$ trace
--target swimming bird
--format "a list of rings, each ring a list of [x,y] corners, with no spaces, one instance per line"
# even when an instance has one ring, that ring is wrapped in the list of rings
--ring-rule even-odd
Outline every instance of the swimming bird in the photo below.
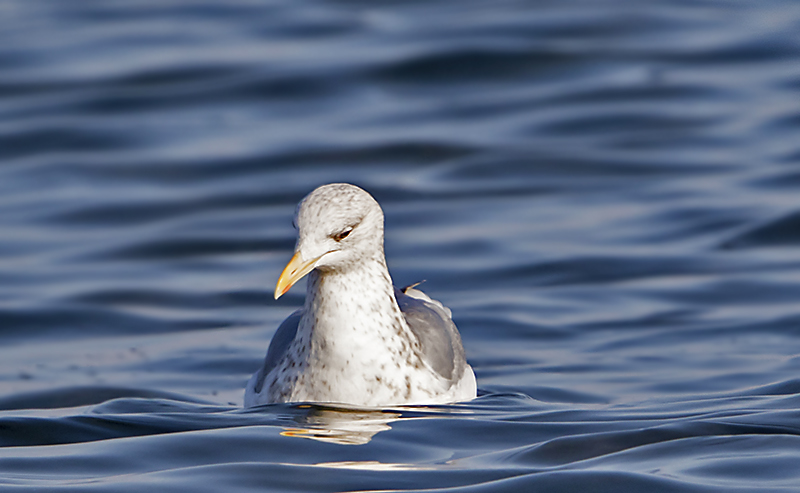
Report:
[[[400,290],[393,286],[384,255],[384,214],[377,201],[366,191],[352,184],[337,183],[320,186],[300,201],[295,213],[298,236],[294,254],[277,281],[275,299],[279,298],[304,276],[309,275],[304,305],[283,321],[272,338],[263,366],[249,379],[245,393],[245,406],[284,402],[320,402],[376,407],[407,404],[438,404],[468,400],[476,397],[476,380],[471,366],[467,363],[459,333],[451,318],[451,311],[413,286]]]

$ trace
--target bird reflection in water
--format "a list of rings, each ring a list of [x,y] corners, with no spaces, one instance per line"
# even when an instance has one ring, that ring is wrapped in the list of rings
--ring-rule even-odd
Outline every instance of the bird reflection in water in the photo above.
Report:
[[[293,418],[297,421],[298,427],[287,427],[279,434],[283,436],[305,438],[328,443],[333,443],[345,445],[362,445],[368,443],[376,433],[392,429],[388,424],[401,418],[399,413],[380,410],[355,409],[324,407],[313,405],[299,405],[298,409],[310,409],[309,414]]]

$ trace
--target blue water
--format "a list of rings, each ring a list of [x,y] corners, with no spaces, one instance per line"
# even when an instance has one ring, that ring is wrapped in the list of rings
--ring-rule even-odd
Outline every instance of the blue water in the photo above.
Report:
[[[6,0],[0,3],[0,491],[208,492],[388,490],[646,492],[800,491],[800,3],[793,0],[548,2],[444,0],[371,2],[341,0],[119,1]],[[291,219],[296,202],[316,186],[331,181],[351,181],[370,191],[385,208],[387,262],[398,286],[425,280],[424,290],[451,307],[481,391],[478,400],[450,406],[364,410],[293,404],[242,410],[244,382],[259,365],[278,323],[303,301],[302,285],[275,303],[271,290],[295,243]]]

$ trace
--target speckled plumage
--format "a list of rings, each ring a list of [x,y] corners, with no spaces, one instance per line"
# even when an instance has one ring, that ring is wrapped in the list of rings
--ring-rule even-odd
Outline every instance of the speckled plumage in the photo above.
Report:
[[[446,403],[471,399],[477,395],[474,372],[466,362],[460,337],[447,309],[418,290],[410,289],[404,293],[394,288],[385,262],[383,246],[383,213],[377,202],[365,191],[350,184],[331,184],[317,188],[299,203],[295,217],[299,237],[295,255],[281,278],[292,277],[285,290],[304,273],[288,272],[293,263],[302,263],[309,275],[305,305],[285,320],[273,338],[263,366],[249,381],[245,394],[245,406],[281,402],[313,401],[369,406]]]

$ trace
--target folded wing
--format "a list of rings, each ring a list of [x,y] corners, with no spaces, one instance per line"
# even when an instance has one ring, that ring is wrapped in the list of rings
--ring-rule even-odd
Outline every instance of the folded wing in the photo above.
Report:
[[[261,392],[266,377],[270,372],[283,358],[296,335],[297,330],[302,314],[302,309],[298,309],[283,321],[272,338],[268,350],[263,366],[258,372],[254,388],[256,394]]]
[[[460,335],[454,323],[451,318],[449,310],[440,303],[430,298],[421,291],[411,287],[400,290],[395,288],[395,296],[408,325],[419,341],[423,359],[436,373],[455,384],[462,377],[467,363]]]

